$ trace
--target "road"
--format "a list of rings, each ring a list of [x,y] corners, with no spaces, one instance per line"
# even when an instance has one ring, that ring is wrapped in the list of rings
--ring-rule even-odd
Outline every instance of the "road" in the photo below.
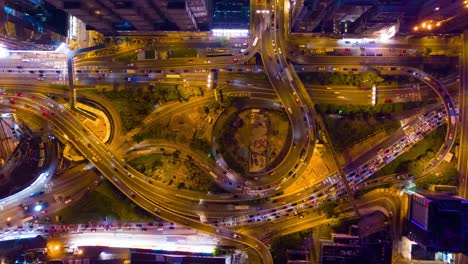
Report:
[[[172,198],[170,191],[161,186],[146,183],[144,176],[129,168],[115,155],[110,152],[110,148],[102,144],[91,132],[81,125],[77,118],[61,105],[43,96],[38,96],[38,100],[33,102],[28,98],[17,98],[18,105],[9,107],[24,107],[26,103],[33,107],[33,111],[37,114],[45,111],[55,131],[68,135],[72,144],[102,173],[122,192],[137,204],[159,217],[196,229],[250,246],[259,252],[266,263],[271,263],[271,257],[266,247],[258,240],[244,233],[239,234],[231,229],[216,228],[214,222],[204,224],[187,216],[195,216],[201,213],[208,214],[209,218],[221,219],[232,213],[222,206],[211,208],[207,211],[196,206],[197,200],[207,196],[195,196],[189,192],[181,192]],[[280,174],[290,172],[299,163],[302,150],[306,150],[306,159],[312,155],[313,141],[316,136],[313,115],[313,104],[301,83],[296,76],[285,57],[278,48],[286,46],[282,30],[270,29],[270,16],[255,15],[256,34],[260,44],[233,58],[229,57],[208,59],[204,58],[195,59],[190,63],[185,59],[173,59],[165,61],[138,62],[135,67],[142,70],[156,68],[171,69],[186,64],[191,64],[188,68],[215,68],[232,65],[235,59],[243,62],[250,58],[255,51],[261,51],[264,69],[275,92],[289,116],[292,124],[292,140]],[[289,210],[301,210],[306,205],[316,205],[330,199],[335,199],[345,192],[333,177],[328,177],[320,187],[305,190],[296,197],[289,197],[277,200],[276,204],[266,206],[255,213],[255,217],[242,216],[237,219],[228,220],[230,224],[254,219],[262,221],[276,217],[270,208],[282,209],[281,214]],[[82,68],[96,66],[115,71],[108,79],[122,81],[122,71],[127,65],[109,65],[109,61],[93,59],[78,61],[75,66]],[[419,73],[418,78],[434,89],[443,99],[449,116],[452,115],[448,109],[454,109],[454,105],[443,85],[426,74],[413,69],[411,73]],[[375,57],[371,58],[351,57],[346,59],[352,64],[359,64],[363,62],[383,64],[404,63],[406,59],[400,58]],[[435,167],[451,146],[457,122],[450,122],[445,149],[440,152],[432,166]],[[329,56],[325,58],[313,57],[314,63],[330,65],[341,64],[344,57],[333,58]],[[414,132],[422,128],[429,131],[435,127],[427,127],[420,122],[415,121],[411,125]],[[46,81],[61,84],[63,73],[55,71],[56,77],[51,77]],[[91,80],[88,72],[88,76],[78,76],[91,84],[100,82]],[[336,193],[324,195],[325,191],[338,186]],[[32,73],[25,82],[39,81]],[[177,107],[168,106],[169,114],[178,112]],[[362,164],[375,163],[368,157],[362,159]],[[283,6],[275,6],[276,14],[282,13]],[[49,68],[52,65],[40,64],[36,69]],[[406,74],[409,68],[399,67],[398,71]],[[282,16],[278,16],[276,23],[283,25]],[[308,199],[321,192],[321,198]],[[430,58],[441,63],[444,58]],[[6,67],[17,67],[13,61]],[[394,147],[389,140],[388,149]],[[239,215],[252,213],[239,211]],[[304,62],[308,61],[306,57],[300,57]],[[54,74],[54,69],[46,74]],[[297,220],[292,216],[289,221]],[[200,80],[200,74],[194,80]],[[230,199],[214,198],[226,201]],[[290,204],[283,205],[287,201],[291,201]],[[8,98],[3,101],[8,105]],[[341,173],[343,177],[350,174]],[[368,178],[371,173],[365,173]],[[276,40],[276,47],[272,45]],[[118,144],[112,146],[120,148]],[[269,99],[275,98],[269,95]],[[358,167],[364,165],[352,165]],[[294,200],[298,201],[293,205]]]
[[[468,32],[465,31],[463,35],[464,37],[462,59],[461,75],[460,104],[459,110],[461,126],[460,138],[459,157],[458,162],[459,184],[459,195],[464,198],[468,198],[468,182],[467,178],[468,172],[468,122],[466,122],[468,115]]]

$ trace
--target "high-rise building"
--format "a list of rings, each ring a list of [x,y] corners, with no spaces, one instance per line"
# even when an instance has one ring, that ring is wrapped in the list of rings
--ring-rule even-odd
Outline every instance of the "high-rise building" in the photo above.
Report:
[[[188,0],[188,2],[187,3],[201,31],[202,30],[207,30],[209,29],[210,19],[210,15],[208,3],[208,0]]]
[[[409,199],[407,229],[407,237],[430,250],[457,253],[461,252],[468,253],[468,200],[446,194],[426,193],[412,193]]]
[[[353,33],[362,34],[372,34],[383,30],[392,26],[398,26],[400,17],[403,15],[403,7],[399,5],[385,5],[381,6],[375,6],[368,11],[363,15],[357,19],[353,25]]]
[[[93,29],[104,34],[113,34],[119,31],[156,31],[165,30],[194,31],[199,30],[198,23],[207,23],[208,12],[206,0],[121,0],[117,1],[111,0],[96,0],[92,1],[72,0],[47,0],[48,2],[74,16],[86,23],[88,29]]]
[[[43,1],[23,0],[3,0],[0,12],[0,43],[4,46],[10,49],[25,49],[48,50],[54,50],[56,47],[52,44],[64,41],[67,33],[67,25],[62,21],[66,21],[68,15],[64,12],[55,8],[51,5]]]
[[[376,35],[388,34],[387,31],[398,31],[402,27],[404,32],[408,32],[408,25],[413,25],[421,6],[430,1],[420,0],[409,0],[405,1],[393,0],[382,1],[380,0],[342,0],[338,1],[320,0],[298,0],[294,1],[290,1],[291,29],[294,32],[309,32],[322,33],[345,34],[357,34]]]
[[[334,0],[304,0],[295,2],[291,6],[291,25],[292,31],[297,32],[313,32],[319,24],[325,17],[327,13],[331,11],[334,7]]]

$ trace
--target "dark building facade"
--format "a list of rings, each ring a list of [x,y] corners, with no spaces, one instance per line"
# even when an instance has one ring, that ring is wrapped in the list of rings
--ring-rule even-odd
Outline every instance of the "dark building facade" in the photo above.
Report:
[[[468,200],[446,194],[424,193],[414,193],[410,195],[408,210],[408,220],[406,226],[407,237],[430,250],[457,253],[462,252],[466,254],[468,251]]]
[[[342,0],[338,1],[322,0],[301,0],[303,1],[293,1],[290,7],[291,21],[291,31],[296,32],[329,33],[336,34],[377,34],[395,26],[398,31],[401,27],[405,33],[417,22],[417,15],[421,8],[425,3],[431,1],[419,0],[409,0],[407,1],[395,0],[384,1],[380,0]]]
[[[297,32],[313,32],[329,12],[333,10],[335,1],[331,0],[305,0],[301,1],[296,1],[294,5],[291,5],[291,25],[292,31]]]
[[[321,241],[321,247],[320,264],[336,264],[340,263],[345,264],[360,263],[362,254],[361,255],[361,251],[360,238],[357,236],[353,236],[345,234],[332,234],[332,241]]]
[[[68,14],[55,8],[46,2],[37,0],[4,0],[0,12],[0,43],[9,49],[25,49],[48,50],[54,50],[59,43],[65,40],[68,28]]]
[[[199,25],[205,28],[209,21],[208,0],[123,0],[119,1],[105,0],[81,1],[83,0],[46,0],[56,7],[76,17],[86,23],[88,29],[92,29],[104,34],[114,34],[118,31],[168,31],[176,30],[181,31],[197,31],[200,29]]]

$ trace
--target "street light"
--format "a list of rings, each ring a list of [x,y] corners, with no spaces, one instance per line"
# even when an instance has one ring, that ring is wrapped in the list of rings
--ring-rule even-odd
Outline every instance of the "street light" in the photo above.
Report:
[[[62,243],[56,240],[54,241],[49,241],[47,244],[47,248],[49,253],[51,257],[57,257],[61,255],[62,251]]]

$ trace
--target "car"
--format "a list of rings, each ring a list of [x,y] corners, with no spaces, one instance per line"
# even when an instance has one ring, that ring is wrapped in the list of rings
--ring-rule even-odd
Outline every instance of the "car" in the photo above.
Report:
[[[40,196],[40,195],[44,194],[44,191],[40,191],[36,192],[30,195],[31,198]]]
[[[240,237],[239,235],[235,233],[234,232],[233,237],[237,239],[241,239],[241,235]]]

